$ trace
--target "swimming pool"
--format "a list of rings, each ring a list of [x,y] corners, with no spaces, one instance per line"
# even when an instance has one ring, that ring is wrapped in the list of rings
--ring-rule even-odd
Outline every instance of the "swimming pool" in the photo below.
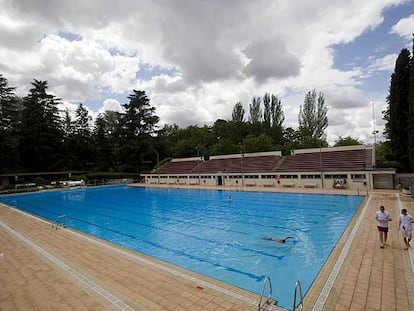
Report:
[[[273,288],[273,296],[281,306],[290,307],[295,283],[299,279],[305,292],[307,291],[355,212],[363,200],[363,196],[237,191],[138,187],[123,185],[1,196],[0,201],[54,221],[61,215],[67,215],[71,227],[188,269],[260,294],[265,275],[271,277]],[[261,237],[281,237],[294,237],[284,244],[262,240]]]

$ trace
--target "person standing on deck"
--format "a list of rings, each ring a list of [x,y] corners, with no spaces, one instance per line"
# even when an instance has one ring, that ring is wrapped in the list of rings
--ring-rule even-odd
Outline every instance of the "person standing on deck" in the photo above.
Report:
[[[399,217],[399,221],[398,228],[400,231],[404,240],[405,246],[407,246],[403,249],[407,251],[410,246],[410,242],[412,238],[412,224],[414,221],[413,217],[411,215],[407,214],[407,210],[406,209],[402,209],[400,214]]]
[[[382,249],[386,245],[388,232],[388,222],[392,220],[389,213],[386,211],[384,206],[380,206],[380,210],[376,212],[375,217],[378,223],[377,224],[378,231],[381,244],[380,246]]]

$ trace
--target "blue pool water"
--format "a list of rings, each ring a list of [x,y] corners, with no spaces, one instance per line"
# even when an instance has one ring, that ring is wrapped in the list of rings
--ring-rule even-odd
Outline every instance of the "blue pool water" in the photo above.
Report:
[[[304,292],[308,290],[338,240],[362,201],[363,196],[237,191],[133,187],[122,185],[121,186],[101,187],[0,196],[0,201],[26,211],[55,221],[59,215],[67,215],[71,227],[188,269],[260,294],[265,276],[270,276],[273,287],[273,296],[283,307],[291,307],[295,282],[300,279]],[[277,237],[282,238],[288,236],[295,237],[284,244],[262,240],[261,237]],[[228,200],[230,194],[233,200]]]

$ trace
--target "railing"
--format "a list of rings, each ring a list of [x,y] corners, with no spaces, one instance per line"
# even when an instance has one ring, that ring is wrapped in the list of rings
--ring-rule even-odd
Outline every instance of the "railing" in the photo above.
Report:
[[[68,226],[69,224],[69,218],[65,215],[61,215],[56,218],[55,222],[52,223],[52,229],[56,229],[56,230],[60,227],[64,228]]]
[[[300,310],[304,309],[303,308],[303,297],[301,285],[300,281],[298,280],[295,285],[294,296],[293,303],[293,307],[292,311],[295,311],[300,305]],[[296,303],[297,291],[299,287],[300,299],[300,301],[298,305]]]
[[[263,283],[261,294],[258,306],[258,311],[262,310],[263,307],[272,303],[272,296],[271,298],[272,292],[272,288],[271,279],[267,276],[266,276]],[[265,287],[268,282],[269,286],[269,294],[265,302],[262,305],[262,301],[264,296]],[[277,304],[277,301],[274,301],[274,304]]]

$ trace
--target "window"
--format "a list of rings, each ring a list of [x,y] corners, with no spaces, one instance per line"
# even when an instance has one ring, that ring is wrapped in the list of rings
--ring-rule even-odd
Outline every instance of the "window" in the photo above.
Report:
[[[280,175],[280,179],[297,179],[298,177],[298,175]]]
[[[349,177],[345,174],[326,174],[324,175],[325,179],[345,179]]]
[[[320,179],[321,177],[321,175],[300,175],[301,179]]]
[[[351,174],[351,179],[356,180],[366,179],[366,175],[364,174]]]

